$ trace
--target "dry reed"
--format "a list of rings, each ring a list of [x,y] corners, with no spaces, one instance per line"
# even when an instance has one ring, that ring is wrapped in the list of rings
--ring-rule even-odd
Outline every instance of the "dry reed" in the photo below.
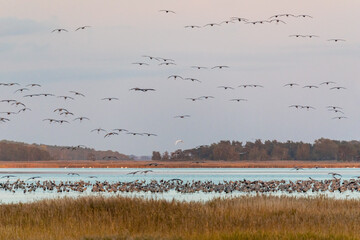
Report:
[[[358,228],[360,221],[360,200],[335,200],[322,197],[316,198],[272,197],[266,196],[244,197],[232,199],[217,199],[205,203],[197,202],[185,202],[126,198],[117,196],[108,198],[100,197],[84,197],[76,199],[67,198],[41,201],[33,203],[0,205],[0,239],[47,239],[92,239],[96,240],[115,239],[360,239]]]

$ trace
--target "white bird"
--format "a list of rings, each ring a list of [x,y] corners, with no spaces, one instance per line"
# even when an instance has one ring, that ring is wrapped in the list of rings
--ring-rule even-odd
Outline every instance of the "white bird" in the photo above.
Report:
[[[176,146],[178,143],[184,143],[184,141],[179,139],[180,140],[176,140],[175,143]]]

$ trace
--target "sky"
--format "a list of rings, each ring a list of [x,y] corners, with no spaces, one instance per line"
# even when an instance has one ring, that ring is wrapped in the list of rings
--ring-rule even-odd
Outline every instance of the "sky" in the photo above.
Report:
[[[112,150],[127,154],[151,155],[152,151],[173,151],[179,148],[186,149],[209,144],[222,140],[251,141],[258,139],[267,140],[312,142],[321,137],[339,140],[359,140],[360,104],[359,62],[360,32],[356,24],[360,2],[356,0],[337,1],[333,0],[275,0],[271,1],[215,0],[182,1],[168,0],[134,1],[66,0],[20,0],[8,1],[0,0],[0,83],[17,82],[20,86],[0,86],[0,100],[16,99],[32,110],[11,116],[1,112],[0,117],[10,118],[10,122],[0,123],[0,139],[65,146],[83,145],[100,150]],[[310,15],[314,18],[281,18],[287,24],[259,24],[231,23],[218,26],[189,29],[184,26],[218,23],[234,17],[246,18],[250,21],[267,20],[271,16],[283,13]],[[104,138],[104,133],[89,132],[100,127],[109,131],[118,127],[140,133],[153,133],[158,136],[134,136],[122,133],[116,136]],[[159,66],[160,61],[145,59],[143,55],[175,59],[176,65]],[[21,108],[0,101],[0,112],[17,111]],[[173,74],[199,79],[201,83],[167,78]],[[40,83],[42,88],[33,88],[22,93],[14,92],[30,83]],[[66,100],[56,97],[62,95],[73,96],[69,91],[79,91],[86,97],[75,96],[75,100]],[[23,98],[24,94],[53,93],[55,97]],[[60,106],[67,109],[75,115],[64,117],[53,111]],[[49,118],[69,120],[69,124],[52,124],[43,120]],[[209,94],[215,98],[192,102],[186,98],[195,98]],[[340,106],[345,114],[328,111],[328,105]],[[290,105],[312,105],[312,110],[289,108]],[[128,91],[134,87],[155,89],[156,91],[142,92]],[[291,34],[318,35],[317,38],[293,38]],[[260,84],[263,88],[238,88],[244,84]],[[72,120],[83,115],[91,120],[81,122]],[[119,101],[106,102],[100,99],[115,96]],[[326,40],[334,38],[345,38],[346,42],[331,42]],[[163,9],[174,10],[176,14],[158,12]],[[319,84],[326,81],[332,81],[337,83],[327,86]],[[293,82],[300,85],[290,88],[283,85]],[[150,66],[137,66],[134,62],[146,62]],[[192,69],[193,65],[205,66],[209,69]],[[235,98],[246,98],[244,102],[228,101]],[[83,30],[74,31],[78,26],[92,26]],[[65,28],[68,32],[51,32],[58,28]],[[218,65],[228,65],[223,69],[210,69]],[[224,90],[218,86],[231,86],[234,90]],[[314,89],[302,88],[307,85],[315,85],[319,87]],[[191,115],[185,119],[173,118],[179,115]],[[347,89],[329,90],[337,85]],[[346,116],[345,120],[332,119],[337,116]],[[174,146],[178,138],[185,142]]]

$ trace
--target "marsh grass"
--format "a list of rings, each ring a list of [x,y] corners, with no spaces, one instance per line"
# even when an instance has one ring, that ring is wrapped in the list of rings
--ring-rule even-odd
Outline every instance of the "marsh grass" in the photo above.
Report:
[[[197,202],[185,202],[158,200],[149,200],[119,197],[84,197],[76,199],[69,198],[50,200],[45,200],[33,203],[0,205],[0,239],[85,239],[89,240],[148,239],[249,239],[360,239],[359,225],[360,221],[360,200],[342,200],[328,199],[324,197],[314,198],[305,198],[256,196],[230,199],[216,199],[205,203]]]

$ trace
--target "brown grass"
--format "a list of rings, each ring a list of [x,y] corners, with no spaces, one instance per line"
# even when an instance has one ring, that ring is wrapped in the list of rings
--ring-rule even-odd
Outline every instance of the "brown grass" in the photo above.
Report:
[[[48,200],[26,204],[20,204],[0,205],[0,239],[44,239],[48,240],[55,239],[148,239],[360,239],[359,225],[360,221],[360,200],[336,200],[319,197],[314,199],[305,198],[256,196],[224,200],[218,199],[206,203],[194,202],[189,203],[173,201],[132,199],[119,197],[104,198],[100,197],[86,197],[75,199],[66,199]]]
[[[325,161],[206,161],[203,163],[194,163],[190,161],[165,161],[167,162],[160,161],[157,167],[147,165],[154,161],[42,161],[26,162],[22,161],[14,162],[8,162],[0,161],[0,168],[77,168],[122,168],[120,167],[127,168],[179,168],[291,168],[295,167],[312,168],[317,166],[331,168],[360,168],[360,162],[347,162]]]

